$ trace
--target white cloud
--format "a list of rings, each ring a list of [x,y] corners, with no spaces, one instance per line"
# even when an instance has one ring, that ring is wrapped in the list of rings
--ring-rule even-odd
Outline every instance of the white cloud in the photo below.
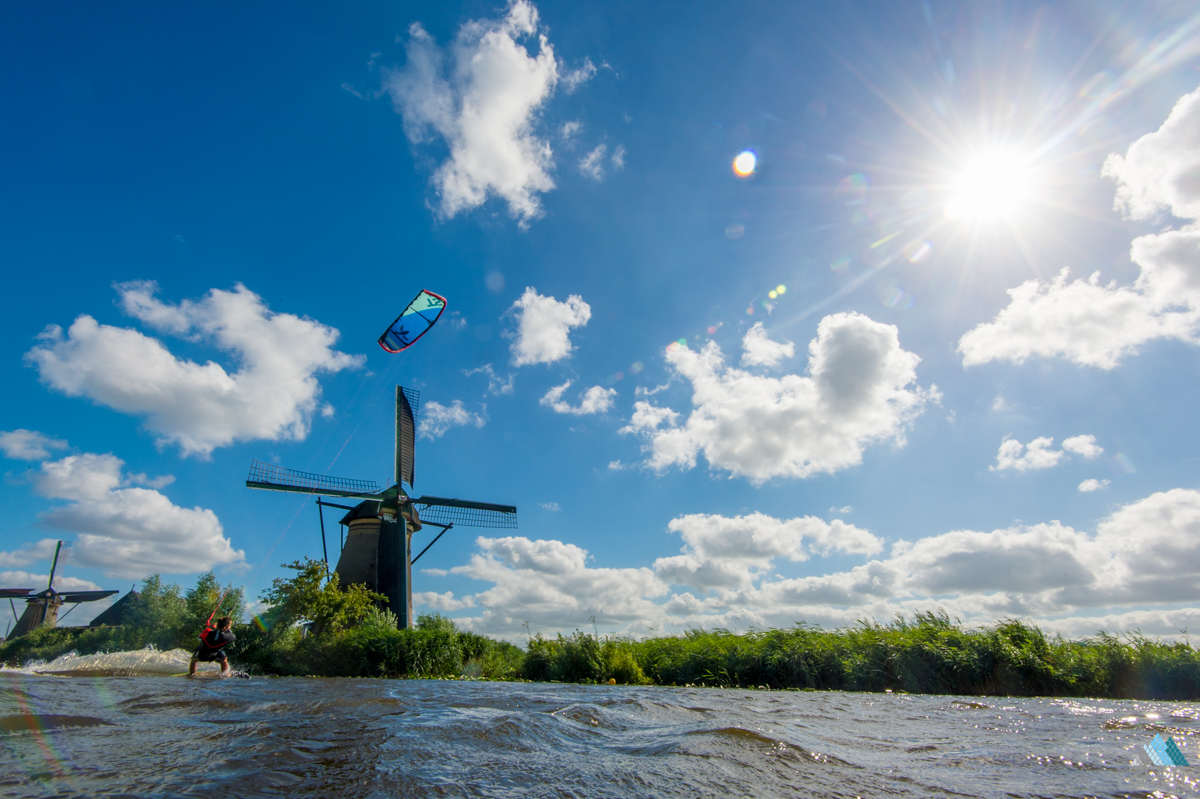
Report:
[[[916,379],[915,368],[920,358],[900,347],[896,327],[878,323],[862,315],[842,313],[825,317],[818,326],[818,336],[810,343],[809,376],[764,377],[726,366],[719,346],[711,341],[698,352],[677,345],[667,350],[667,364],[693,384],[693,411],[680,426],[677,412],[639,400],[630,423],[621,432],[642,434],[646,439],[647,464],[658,471],[674,465],[692,469],[701,451],[711,466],[760,483],[776,476],[805,478],[815,474],[835,472],[860,463],[865,447],[890,440],[903,446],[906,425],[923,410],[925,403],[941,399],[936,389],[908,388]]]
[[[578,121],[568,121],[561,126],[560,131],[561,138],[565,141],[569,142],[582,131],[582,123]]]
[[[1193,344],[1200,341],[1200,231],[1195,224],[1140,237],[1132,242],[1131,257],[1141,270],[1133,285],[1102,284],[1096,272],[1087,280],[1068,281],[1068,270],[1063,269],[1053,281],[1032,280],[1008,291],[1011,300],[992,322],[981,324],[960,338],[958,349],[966,366],[1000,360],[1021,363],[1032,357],[1061,357],[1079,364],[1111,369],[1146,342],[1158,339],[1177,339]],[[1193,223],[1200,221],[1200,181],[1196,177],[1200,164],[1200,89],[1180,99],[1161,128],[1131,144],[1125,156],[1114,154],[1107,159],[1102,173],[1117,180],[1115,208],[1133,219],[1149,219],[1162,210]]]
[[[467,410],[461,400],[455,400],[447,407],[433,400],[422,405],[418,430],[418,437],[431,440],[441,437],[451,428],[472,425],[479,429],[487,423],[486,405],[482,406],[481,413],[474,413]]]
[[[50,573],[40,574],[17,570],[0,572],[0,586],[16,588],[31,588],[37,591],[45,589]],[[55,589],[61,592],[66,591],[79,591],[106,590],[99,585],[85,579],[55,574]],[[69,623],[74,624],[76,619],[72,617]],[[17,603],[18,613],[23,609]]]
[[[490,582],[493,586],[469,598],[484,610],[480,615],[459,620],[461,626],[474,631],[512,636],[520,632],[526,621],[533,631],[568,630],[585,625],[592,615],[602,625],[621,624],[657,615],[656,605],[650,600],[666,593],[667,587],[649,568],[591,568],[586,565],[587,551],[575,545],[549,540],[532,540],[522,537],[491,538],[481,537],[476,540],[478,551],[466,565],[450,569],[452,573]]]
[[[614,151],[611,157],[610,161],[614,169],[618,171],[622,170],[625,165],[626,148],[622,145],[619,145]]]
[[[1091,435],[1082,435],[1071,437],[1064,440],[1062,445],[1064,450],[1075,453],[1087,459],[1094,459],[1104,452],[1103,448],[1099,447],[1096,443],[1095,437]]]
[[[650,629],[729,626],[752,627],[790,626],[800,620],[835,626],[851,625],[861,618],[890,619],[896,614],[941,607],[970,623],[990,623],[1003,618],[1030,618],[1045,627],[1089,635],[1099,628],[1128,629],[1144,618],[1154,620],[1154,631],[1175,634],[1197,611],[1172,609],[1200,602],[1200,491],[1174,488],[1121,507],[1090,533],[1052,522],[982,532],[958,530],[894,545],[888,554],[840,572],[793,578],[773,574],[778,559],[797,561],[834,550],[862,554],[878,552],[880,541],[873,533],[839,522],[826,523],[809,518],[778,520],[758,513],[735,518],[697,514],[674,519],[670,528],[685,538],[682,555],[657,560],[654,568],[589,568],[586,550],[568,543],[520,538],[478,539],[479,552],[452,572],[492,583],[489,589],[457,601],[473,601],[484,613],[462,621],[470,629],[515,637],[527,620],[534,631],[568,631],[595,614],[599,623],[642,635]]]
[[[1091,435],[1081,435],[1068,438],[1063,441],[1063,450],[1053,450],[1053,437],[1038,437],[1025,446],[1015,439],[1003,440],[997,453],[997,464],[988,468],[993,471],[1013,469],[1018,471],[1039,470],[1054,467],[1063,459],[1067,452],[1072,452],[1086,459],[1094,459],[1105,451],[1095,443],[1095,437]]]
[[[584,62],[577,70],[565,70],[560,64],[560,69],[562,76],[561,81],[567,94],[572,94],[581,86],[588,82],[597,73],[597,69],[590,59],[585,57]]]
[[[56,539],[43,539],[35,543],[27,543],[22,545],[15,550],[7,552],[0,551],[0,567],[23,567],[39,561],[48,561],[53,558],[57,543]]]
[[[1011,405],[1007,401],[1002,395],[997,395],[992,404],[992,410],[1000,412],[1006,411],[1011,409]]]
[[[8,458],[23,460],[40,460],[50,457],[49,449],[62,449],[68,447],[65,440],[55,439],[38,432],[25,429],[17,429],[10,431],[0,431],[0,448]]]
[[[1200,106],[1200,89],[1180,98],[1158,131],[1145,135],[1131,145],[1124,156],[1110,154],[1101,173],[1119,182],[1113,208],[1136,220],[1151,218],[1161,211],[1168,210],[1179,219],[1200,220]]]
[[[556,187],[550,175],[553,163],[551,146],[534,132],[538,114],[560,81],[560,69],[545,33],[540,33],[537,8],[525,0],[512,0],[502,18],[467,21],[444,52],[418,22],[411,24],[406,48],[408,60],[403,70],[383,70],[383,87],[402,116],[406,133],[413,143],[428,142],[436,133],[449,149],[449,155],[431,178],[440,199],[439,214],[446,219],[481,205],[492,195],[500,196],[523,228],[542,214],[539,195]],[[566,76],[569,91],[584,82],[579,70]],[[536,36],[537,56],[531,55],[522,41]]]
[[[85,453],[43,463],[33,478],[34,489],[40,496],[69,502],[41,514],[42,525],[79,534],[72,559],[82,565],[103,568],[108,576],[138,578],[154,572],[177,574],[203,572],[218,566],[244,563],[244,552],[233,549],[214,511],[197,507],[189,509],[176,506],[158,490],[129,486],[128,476],[122,477],[123,462],[114,456]]]
[[[568,402],[561,400],[563,395],[573,382],[569,380],[550,389],[540,400],[540,404],[551,408],[559,414],[586,415],[605,412],[611,409],[618,392],[614,389],[594,386],[583,392],[579,406],[573,406]]]
[[[747,589],[770,568],[775,558],[785,557],[792,561],[805,561],[813,551],[827,556],[834,549],[844,552],[870,555],[882,549],[882,542],[869,532],[838,520],[828,522],[812,516],[781,520],[759,513],[731,518],[717,515],[693,514],[673,519],[667,527],[671,532],[680,534],[685,544],[681,555],[656,559],[654,566],[657,575],[667,583],[689,586],[705,591],[715,588]]]
[[[412,599],[414,606],[428,607],[435,610],[448,612],[475,607],[473,599],[469,597],[460,600],[455,598],[452,592],[447,591],[442,593],[432,592],[414,592]]]
[[[831,506],[829,510],[830,513],[839,514],[847,514],[851,513],[853,509],[851,505],[847,505],[842,507]]]
[[[597,146],[580,160],[578,166],[581,174],[594,180],[599,181],[603,179],[605,173],[604,168],[604,161],[607,151],[607,145],[602,143]]]
[[[1079,484],[1078,488],[1079,492],[1088,493],[1106,488],[1111,482],[1107,479],[1100,479],[1090,478],[1084,480]]]
[[[511,395],[514,391],[514,386],[515,374],[509,374],[506,379],[502,380],[496,373],[490,363],[476,369],[464,370],[464,375],[468,377],[477,374],[483,374],[487,376],[488,380],[488,386],[487,393],[493,395]]]
[[[568,356],[572,350],[569,333],[572,328],[585,326],[591,317],[591,307],[578,295],[570,295],[564,303],[552,297],[539,295],[533,287],[527,287],[524,292],[507,311],[517,318],[517,330],[509,336],[513,339],[510,348],[513,366],[520,366],[555,362]]]
[[[795,349],[793,342],[776,342],[771,340],[761,322],[756,322],[747,332],[743,339],[743,353],[741,359],[741,366],[761,366],[776,367],[783,358],[790,358],[794,356]]]
[[[160,444],[176,443],[184,454],[209,455],[214,448],[252,440],[305,440],[321,391],[316,375],[361,366],[363,356],[350,356],[332,349],[340,333],[335,329],[295,315],[271,312],[259,297],[239,283],[232,292],[213,289],[199,303],[186,300],[177,305],[164,304],[154,296],[157,287],[152,281],[118,284],[122,310],[158,330],[211,346],[231,355],[238,368],[231,373],[213,360],[202,364],[176,357],[158,340],[133,329],[102,325],[89,315],[80,315],[65,334],[54,324],[41,335],[42,342],[26,353],[26,361],[36,367],[44,384],[69,396],[83,396],[119,411],[146,417],[146,427],[156,434]]]
[[[1065,453],[1060,450],[1052,450],[1053,438],[1047,437],[1039,437],[1030,442],[1027,446],[1014,439],[1002,440],[997,456],[997,464],[988,468],[994,471],[1010,469],[1021,471],[1046,469],[1055,466]]]
[[[555,512],[561,511],[560,505],[556,502],[547,502],[543,503],[538,503],[540,507],[548,511]]]

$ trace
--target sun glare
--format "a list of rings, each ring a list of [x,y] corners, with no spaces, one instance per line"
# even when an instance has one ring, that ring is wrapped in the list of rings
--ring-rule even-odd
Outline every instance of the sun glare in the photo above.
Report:
[[[740,177],[746,177],[754,173],[757,167],[757,156],[752,150],[746,150],[737,155],[733,162],[733,169],[736,175]]]
[[[968,161],[963,171],[953,185],[951,197],[945,208],[946,216],[952,219],[967,219],[982,221],[1012,218],[1022,210],[1031,198],[1033,186],[1027,160],[1011,151],[998,149],[985,152]]]

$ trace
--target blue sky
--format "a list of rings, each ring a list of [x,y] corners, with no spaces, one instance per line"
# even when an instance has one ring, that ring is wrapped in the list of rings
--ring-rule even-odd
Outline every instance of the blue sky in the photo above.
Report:
[[[513,535],[457,528],[428,553],[414,575],[418,603],[502,637],[588,626],[636,634],[701,626],[838,625],[941,607],[973,624],[1020,616],[1077,636],[1105,627],[1171,635],[1195,623],[1200,587],[1200,431],[1193,422],[1200,329],[1200,182],[1200,20],[1188,3],[1100,4],[702,5],[473,3],[218,9],[44,5],[0,9],[5,124],[0,127],[0,254],[6,280],[0,355],[4,514],[0,582],[26,588],[46,578],[50,540],[75,541],[62,585],[125,588],[154,571],[186,584],[208,568],[257,596],[287,561],[321,553],[313,501],[243,488],[253,458],[332,475],[391,481],[393,385],[422,391],[417,492],[517,504],[521,526]],[[389,356],[374,340],[420,288],[448,297],[447,315],[411,350]],[[734,159],[749,150],[755,169],[739,176]]]

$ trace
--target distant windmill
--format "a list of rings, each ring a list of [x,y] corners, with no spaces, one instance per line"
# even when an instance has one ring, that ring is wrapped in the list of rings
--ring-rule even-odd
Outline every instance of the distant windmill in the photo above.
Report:
[[[446,531],[455,526],[512,529],[517,527],[516,506],[430,496],[413,498],[403,490],[403,483],[413,488],[415,425],[420,393],[396,386],[395,485],[382,491],[374,481],[340,478],[297,471],[254,460],[246,485],[250,488],[320,495],[317,504],[350,511],[340,521],[350,529],[336,567],[341,584],[361,584],[388,597],[390,610],[396,614],[401,628],[413,626],[411,567]],[[442,529],[416,557],[412,557],[412,535],[427,524]],[[321,496],[364,500],[355,506],[323,502]],[[399,521],[404,520],[403,535]]]
[[[58,540],[46,590],[33,594],[34,589],[0,589],[0,598],[8,598],[16,616],[14,599],[25,599],[26,607],[9,637],[14,638],[27,634],[42,627],[55,627],[58,621],[58,610],[64,604],[71,604],[77,607],[79,603],[98,601],[118,593],[114,590],[81,591],[57,592],[53,586],[63,542]],[[63,614],[64,618],[74,607]]]

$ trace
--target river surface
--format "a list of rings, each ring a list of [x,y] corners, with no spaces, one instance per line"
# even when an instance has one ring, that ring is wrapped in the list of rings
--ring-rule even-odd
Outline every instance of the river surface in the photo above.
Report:
[[[1173,736],[1190,763],[1200,758],[1200,703],[1038,699],[446,681],[291,678],[195,679],[165,676],[186,666],[186,652],[146,655],[131,667],[126,653],[55,661],[56,676],[34,673],[40,669],[0,670],[0,796],[9,797],[661,797],[1055,797],[1200,796],[1198,767],[1148,768],[1141,746],[1159,733]]]

